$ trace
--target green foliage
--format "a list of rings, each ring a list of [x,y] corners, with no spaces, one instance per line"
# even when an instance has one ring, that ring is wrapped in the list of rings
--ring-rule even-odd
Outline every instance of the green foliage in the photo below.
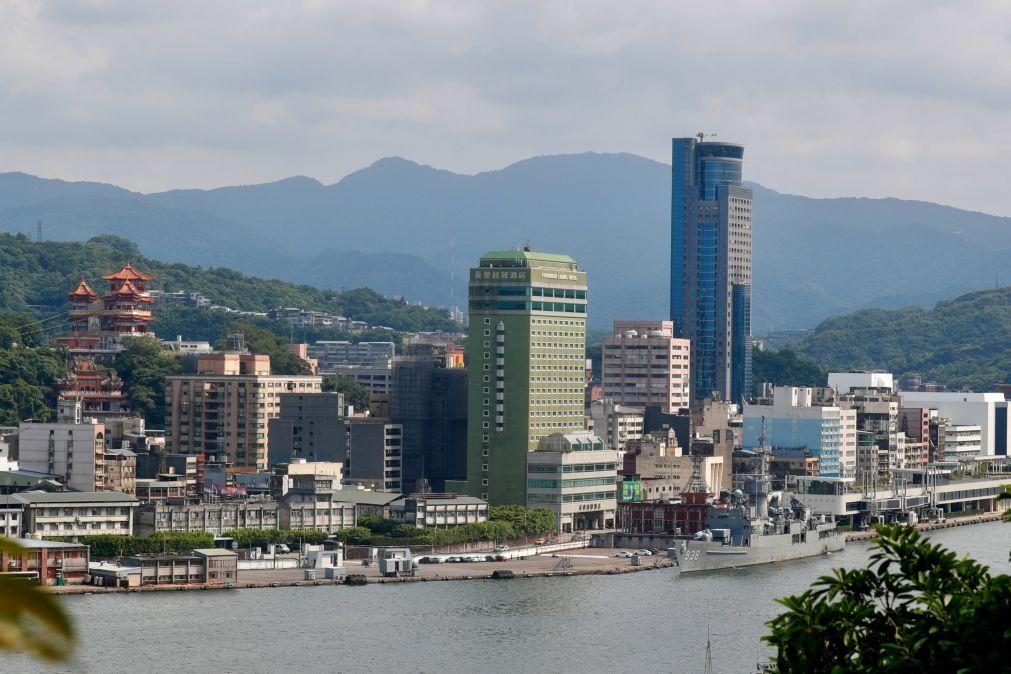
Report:
[[[350,535],[340,531],[339,536],[353,536],[356,545],[427,545],[440,546],[479,541],[502,541],[543,534],[554,529],[554,517],[551,511],[518,506],[491,506],[488,522],[475,523],[443,529],[436,528],[420,529],[410,525],[397,523],[374,516],[363,516],[358,519],[359,530]]]
[[[507,505],[503,506],[490,506],[489,520],[503,522],[511,525],[519,536],[538,535],[552,531],[555,526],[554,514],[550,511],[545,509],[536,509],[520,505]]]
[[[353,405],[356,410],[364,410],[368,408],[369,400],[369,391],[352,377],[341,375],[324,375],[321,389],[325,392],[336,392],[343,393],[345,397],[345,404]]]
[[[983,391],[1006,381],[1011,371],[1011,286],[997,289],[968,293],[950,301],[939,302],[931,311],[913,307],[896,310],[865,310],[823,321],[812,334],[796,344],[797,353],[832,371],[874,369],[886,370],[899,375],[914,373],[954,388],[967,387]]]
[[[15,426],[23,419],[50,420],[55,402],[55,381],[66,374],[65,355],[62,351],[34,346],[37,341],[36,334],[23,328],[29,322],[26,317],[9,314],[0,314],[0,425]]]
[[[775,648],[778,672],[811,674],[951,672],[987,672],[1006,671],[1008,654],[1011,650],[1011,631],[1006,626],[1011,604],[1011,576],[990,574],[986,567],[971,559],[964,559],[938,545],[933,545],[915,529],[902,526],[882,526],[867,568],[849,570],[839,569],[815,582],[810,590],[778,601],[789,610],[769,622],[770,633],[764,640]]]
[[[18,579],[0,575],[0,650],[26,652],[33,656],[52,661],[66,660],[74,649],[75,633],[71,619],[57,599],[39,586]],[[10,556],[19,556],[24,553],[23,548],[14,540],[0,536],[0,551]]]
[[[151,287],[167,291],[185,291],[201,293],[217,304],[244,311],[264,312],[275,308],[294,306],[321,311],[403,331],[458,329],[445,310],[427,308],[389,299],[367,288],[339,292],[245,275],[230,269],[194,267],[182,264],[161,262],[144,257],[133,242],[114,236],[98,236],[85,243],[48,241],[37,243],[24,236],[0,233],[0,310],[26,311],[29,305],[48,305],[55,309],[65,304],[67,292],[84,276],[98,291],[106,286],[99,276],[118,268],[128,261],[157,278]],[[221,322],[216,313],[230,321],[234,318],[225,313],[180,307],[165,310],[166,320],[160,323],[162,308],[154,325],[155,332],[172,337],[179,333],[190,339],[216,340],[222,332],[202,336],[179,329],[187,323],[196,328],[204,321]],[[288,337],[287,327],[280,335]]]
[[[182,369],[179,359],[171,353],[164,350],[156,338],[149,336],[123,338],[124,350],[116,356],[113,366],[124,382],[124,386],[133,404],[134,410],[143,417],[151,428],[159,428],[164,425],[165,401],[165,376],[181,373]]]
[[[817,387],[826,385],[828,372],[813,362],[797,356],[795,352],[788,348],[780,350],[753,350],[752,379],[756,387],[763,383],[770,382],[779,386],[789,385]]]
[[[98,534],[81,537],[80,541],[90,547],[92,558],[105,558],[143,554],[170,553],[179,553],[198,548],[211,548],[214,543],[214,535],[207,532],[160,532],[147,537],[113,535],[109,534]]]

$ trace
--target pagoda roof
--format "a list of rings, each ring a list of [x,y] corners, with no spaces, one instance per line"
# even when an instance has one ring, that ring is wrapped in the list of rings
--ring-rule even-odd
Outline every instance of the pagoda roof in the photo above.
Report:
[[[112,294],[119,295],[126,295],[131,296],[140,295],[145,292],[135,287],[130,280],[126,280],[118,287],[112,291]]]
[[[108,280],[135,280],[150,281],[155,278],[148,274],[141,272],[133,267],[129,261],[120,271],[105,275],[101,278]]]
[[[77,297],[87,297],[91,299],[97,299],[98,295],[90,286],[84,278],[82,278],[76,288],[67,295],[72,298]]]

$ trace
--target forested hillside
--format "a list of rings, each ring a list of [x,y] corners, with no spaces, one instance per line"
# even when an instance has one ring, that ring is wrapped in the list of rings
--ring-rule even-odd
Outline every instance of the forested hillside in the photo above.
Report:
[[[142,255],[134,243],[116,236],[98,236],[85,243],[35,242],[25,236],[0,233],[0,310],[24,312],[34,305],[42,305],[54,312],[65,304],[67,291],[83,276],[99,291],[105,286],[100,275],[119,268],[128,261],[157,278],[150,288],[168,291],[201,292],[214,303],[239,310],[263,312],[278,307],[297,307],[322,311],[404,331],[451,329],[456,327],[443,309],[430,309],[387,298],[367,288],[362,288],[340,292],[250,276],[225,268],[206,268],[160,262]],[[198,317],[184,311],[195,324],[215,320],[202,311]],[[271,269],[264,269],[264,276],[270,276]],[[181,322],[187,317],[175,316]],[[175,330],[164,333],[174,336]]]
[[[920,373],[925,380],[933,380],[951,387],[967,387],[979,390],[991,389],[997,384],[1011,381],[1011,286],[969,293],[952,300],[939,302],[930,310],[913,307],[895,310],[865,310],[825,320],[806,338],[792,347],[800,356],[809,358],[828,370],[848,370],[877,369],[890,371],[897,375]]]

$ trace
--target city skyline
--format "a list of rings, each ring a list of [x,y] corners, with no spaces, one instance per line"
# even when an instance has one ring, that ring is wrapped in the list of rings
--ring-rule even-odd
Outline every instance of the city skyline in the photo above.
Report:
[[[0,83],[4,90],[8,133],[0,143],[1,169],[65,179],[109,181],[142,191],[264,182],[294,175],[310,175],[328,183],[390,154],[468,174],[498,168],[530,156],[588,151],[630,152],[665,162],[664,140],[672,135],[714,132],[746,142],[755,164],[754,180],[776,189],[818,197],[851,195],[929,200],[994,213],[1011,214],[1011,203],[1000,187],[1011,157],[1003,129],[1008,18],[997,5],[953,6],[899,3],[850,12],[806,3],[783,3],[774,10],[744,3],[730,11],[644,2],[632,13],[595,5],[579,12],[568,6],[483,3],[458,12],[440,3],[383,6],[306,4],[221,6],[106,2],[75,6],[25,1],[10,3],[2,10],[5,40],[0,41]],[[987,171],[951,172],[950,166],[989,166]]]

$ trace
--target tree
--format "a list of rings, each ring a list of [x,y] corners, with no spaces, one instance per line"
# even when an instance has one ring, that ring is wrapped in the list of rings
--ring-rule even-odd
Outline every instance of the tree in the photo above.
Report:
[[[555,518],[551,511],[544,509],[536,509],[521,505],[508,505],[504,506],[490,506],[489,522],[501,522],[511,525],[516,535],[522,536],[527,535],[537,535],[547,533],[555,528]]]
[[[75,635],[71,619],[56,598],[40,587],[19,579],[0,574],[0,649],[10,651],[25,651],[34,656],[49,660],[66,660],[74,647]],[[0,552],[15,556],[23,555],[26,551],[13,540],[0,536]]]
[[[345,397],[345,404],[353,405],[356,410],[363,410],[368,409],[369,401],[369,390],[351,377],[342,375],[327,375],[323,377],[322,389],[325,393],[330,391],[343,393]]]
[[[769,382],[778,386],[788,385],[818,387],[826,385],[828,372],[814,362],[798,357],[793,350],[786,348],[781,350],[762,350],[754,349],[753,354],[753,368],[752,379],[756,387],[763,383]]]
[[[179,359],[170,352],[166,351],[157,339],[152,336],[123,338],[124,349],[116,357],[113,363],[114,368],[122,379],[128,395],[136,413],[143,417],[152,428],[163,427],[165,419],[165,388],[167,376],[180,373],[182,369]]]
[[[1006,671],[1011,645],[1011,632],[1006,623],[1011,611],[1011,576],[990,574],[988,568],[971,559],[963,559],[939,545],[933,545],[916,529],[899,525],[878,527],[877,551],[871,555],[867,568],[833,571],[833,575],[820,578],[805,593],[779,600],[788,610],[768,623],[770,634],[763,639],[777,650],[775,664],[781,674],[800,672],[811,674],[957,672],[961,673]]]

